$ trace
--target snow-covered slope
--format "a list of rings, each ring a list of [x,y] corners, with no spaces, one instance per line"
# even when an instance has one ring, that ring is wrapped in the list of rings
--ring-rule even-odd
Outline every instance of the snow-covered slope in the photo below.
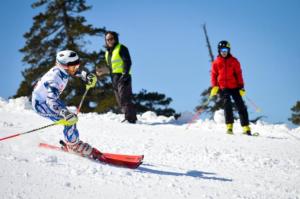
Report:
[[[237,122],[234,127],[235,135],[225,135],[224,130],[223,116],[222,111],[218,111],[213,120],[198,120],[187,128],[187,121],[191,118],[191,114],[185,113],[179,122],[172,118],[158,117],[153,113],[148,112],[138,117],[139,123],[134,125],[121,123],[123,116],[110,113],[100,115],[92,113],[79,115],[78,129],[82,140],[87,141],[94,146],[105,152],[136,154],[145,154],[144,164],[134,170],[110,166],[65,153],[39,148],[38,144],[42,142],[57,144],[62,137],[62,126],[57,126],[46,129],[0,142],[0,199],[18,198],[31,199],[39,198],[44,199],[52,198],[79,199],[84,198],[93,199],[134,198],[138,199],[167,198],[249,198],[300,199],[300,128],[294,129],[289,129],[284,125],[274,125],[261,122],[252,126],[253,131],[257,131],[262,135],[258,137],[249,137],[241,134],[242,130]],[[0,98],[0,138],[13,134],[27,131],[51,123],[51,122],[39,116],[31,110],[27,98],[19,98],[14,100],[6,101]]]

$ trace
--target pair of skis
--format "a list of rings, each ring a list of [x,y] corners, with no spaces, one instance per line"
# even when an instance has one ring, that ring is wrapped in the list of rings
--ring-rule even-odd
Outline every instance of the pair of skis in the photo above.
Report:
[[[139,167],[143,162],[144,155],[131,155],[119,154],[107,153],[103,153],[98,150],[94,148],[94,155],[91,159],[97,160],[100,162],[116,166],[118,166],[133,169],[135,169]],[[61,146],[58,146],[45,143],[40,143],[39,146],[40,147],[53,150],[66,152],[69,153],[69,152],[66,147],[64,142],[61,140],[60,142]]]
[[[253,132],[255,133],[251,133],[251,135],[246,134],[242,133],[244,135],[248,136],[252,137],[250,136],[256,137],[260,135],[258,132]],[[235,135],[232,133],[233,134],[228,133],[226,134],[231,135]]]

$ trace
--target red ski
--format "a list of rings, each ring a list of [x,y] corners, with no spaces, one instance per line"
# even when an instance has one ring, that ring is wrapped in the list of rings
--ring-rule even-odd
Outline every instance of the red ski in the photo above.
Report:
[[[95,148],[97,155],[98,156],[93,158],[101,162],[117,166],[120,166],[133,169],[137,168],[142,163],[144,156],[145,155],[129,155],[121,154],[103,153],[101,152],[96,149]],[[51,149],[59,151],[68,152],[66,148],[62,146],[57,146],[44,143],[40,143],[39,146],[40,147]]]

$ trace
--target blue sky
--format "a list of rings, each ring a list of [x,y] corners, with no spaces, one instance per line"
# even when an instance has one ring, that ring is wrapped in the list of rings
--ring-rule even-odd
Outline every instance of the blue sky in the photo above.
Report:
[[[94,7],[84,14],[88,23],[98,27],[105,27],[110,30],[114,30],[120,33],[120,41],[129,48],[133,63],[133,92],[138,92],[142,89],[164,93],[173,99],[171,106],[179,112],[186,111],[193,111],[196,105],[200,104],[200,93],[210,85],[209,71],[210,67],[209,57],[202,28],[202,24],[206,23],[210,40],[216,57],[216,44],[223,39],[230,41],[232,48],[232,53],[241,62],[247,94],[263,111],[259,114],[255,113],[254,108],[247,102],[250,118],[260,115],[267,115],[266,121],[275,123],[280,122],[288,123],[287,119],[291,114],[290,108],[300,99],[300,55],[299,51],[300,41],[300,11],[300,1],[296,0],[251,0],[212,0],[208,1],[200,0],[171,1],[161,0],[130,0],[126,1],[116,0],[105,1],[87,0],[88,4]],[[1,39],[0,55],[1,59],[0,67],[2,72],[0,96],[4,98],[14,95],[22,79],[21,72],[27,67],[21,60],[23,55],[17,50],[25,45],[23,34],[29,30],[33,22],[32,18],[39,12],[30,7],[32,0],[22,1],[16,0],[2,1],[0,9]],[[103,38],[92,39],[88,48],[93,49],[102,48],[104,42]]]

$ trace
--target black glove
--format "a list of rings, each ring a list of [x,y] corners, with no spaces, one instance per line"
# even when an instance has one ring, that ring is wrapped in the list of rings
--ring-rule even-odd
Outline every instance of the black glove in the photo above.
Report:
[[[130,74],[123,74],[120,79],[123,83],[128,84],[130,82],[131,76]]]

